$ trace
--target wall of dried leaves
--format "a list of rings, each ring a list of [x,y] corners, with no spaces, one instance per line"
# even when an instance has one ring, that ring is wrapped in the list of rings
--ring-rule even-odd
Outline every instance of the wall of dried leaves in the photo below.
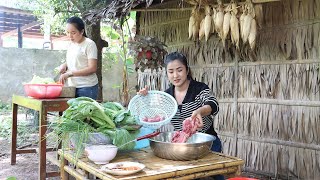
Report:
[[[232,45],[224,49],[217,35],[211,35],[209,42],[188,40],[188,22],[191,11],[173,11],[139,12],[138,17],[138,31],[140,35],[156,36],[163,42],[168,45],[168,52],[180,51],[187,55],[195,79],[207,83],[219,101],[221,110],[215,119],[215,127],[223,141],[224,153],[240,157],[245,160],[245,169],[267,173],[287,178],[310,179],[317,179],[320,175],[320,59],[320,0],[284,0],[277,2],[263,3],[263,19],[262,27],[258,29],[257,47],[253,52],[246,46],[241,46],[238,53]],[[158,72],[147,70],[138,74],[138,83],[141,88],[148,84],[153,89],[163,90],[169,86],[164,72],[161,68]],[[178,6],[178,2],[163,4],[166,8]]]

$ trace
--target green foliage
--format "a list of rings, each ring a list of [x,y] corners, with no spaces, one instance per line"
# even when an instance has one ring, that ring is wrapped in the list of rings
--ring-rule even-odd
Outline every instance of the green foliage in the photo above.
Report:
[[[7,177],[6,180],[17,180],[17,178],[13,176],[9,176],[11,177]]]
[[[20,121],[18,122],[17,131],[18,135],[17,142],[18,146],[21,145],[30,139],[30,134],[37,133],[37,127],[32,126],[29,122],[25,121]],[[11,132],[12,126],[12,118],[10,117],[1,117],[4,119],[0,120],[0,137],[4,138],[5,139],[10,139],[12,131]]]
[[[104,134],[110,137],[117,146],[119,146],[127,140],[131,140],[135,139],[138,132],[139,132],[135,118],[120,104],[116,102],[108,102],[101,104],[97,102],[90,98],[84,97],[77,97],[79,98],[72,99],[68,101],[69,108],[64,112],[61,118],[52,125],[53,130],[53,134],[59,134],[58,140],[63,142],[62,143],[65,148],[67,144],[65,141],[70,133],[75,133],[80,134],[78,141],[79,145],[76,146],[80,147],[84,143],[88,137],[89,133],[94,132],[99,132]],[[133,149],[132,145],[127,145],[119,149],[125,150]],[[76,154],[80,155],[82,149],[80,148],[76,150]]]
[[[63,34],[66,21],[69,17],[77,15],[78,17],[80,14],[80,10],[76,7],[78,6],[73,5],[70,0],[36,0],[38,1],[30,0],[22,0],[19,3],[20,8],[32,10],[35,16],[41,21],[46,21],[50,22],[51,26],[51,33],[54,34]],[[82,1],[74,1],[79,3]],[[32,6],[29,5],[32,4]]]
[[[0,100],[0,112],[6,112],[10,110],[11,110],[11,108],[10,104],[6,103],[5,103]]]

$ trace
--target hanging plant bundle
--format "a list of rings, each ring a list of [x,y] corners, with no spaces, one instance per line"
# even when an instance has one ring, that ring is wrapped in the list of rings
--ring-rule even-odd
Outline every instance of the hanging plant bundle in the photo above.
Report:
[[[140,36],[136,35],[133,41],[129,41],[129,46],[130,52],[135,58],[135,69],[136,71],[140,69],[142,72],[146,69],[156,69],[156,70],[163,67],[164,63],[164,57],[167,53],[166,49],[166,45],[158,40],[157,38],[146,36]]]

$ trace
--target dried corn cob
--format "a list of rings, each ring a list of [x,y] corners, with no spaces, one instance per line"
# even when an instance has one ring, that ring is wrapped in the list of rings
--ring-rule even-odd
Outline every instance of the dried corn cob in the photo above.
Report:
[[[242,41],[244,38],[243,32],[244,22],[244,17],[246,16],[245,11],[246,13],[244,6],[242,6],[242,13],[240,17],[240,34]]]
[[[230,6],[229,5],[226,9],[226,12],[224,16],[223,23],[223,30],[221,39],[222,39],[223,46],[225,47],[225,41],[228,35],[230,28],[230,21],[231,15],[229,11],[230,10]]]
[[[215,21],[217,13],[216,9],[213,7],[213,13],[211,17],[212,17],[211,30],[212,33],[216,32],[215,31]]]
[[[216,15],[215,22],[215,29],[219,36],[222,37],[223,29],[223,22],[224,18],[223,7],[221,3],[218,8],[218,11]]]
[[[189,24],[188,31],[189,35],[188,33],[188,38],[191,39],[193,34],[193,27],[195,24],[195,16],[194,18],[195,14],[195,6],[192,10],[191,15],[189,19]]]
[[[239,42],[240,38],[239,31],[239,21],[236,16],[238,12],[237,8],[237,4],[232,0],[231,9],[232,7],[231,12],[230,27],[231,35],[231,39],[233,44],[235,44],[237,49],[239,49]]]
[[[244,43],[246,43],[248,39],[248,37],[250,33],[251,22],[253,18],[252,17],[249,13],[246,15],[245,14],[243,25],[243,35],[242,39]]]
[[[256,20],[254,19],[252,19],[250,29],[250,33],[248,39],[250,47],[252,50],[255,48],[256,42],[257,29]]]
[[[232,11],[230,22],[231,38],[233,44],[235,44],[237,49],[239,49],[239,41],[240,37],[239,32],[239,23],[238,19],[237,19],[235,14]]]
[[[212,19],[210,13],[211,15],[211,10],[209,6],[207,6],[205,7],[206,15],[204,21],[204,30],[206,42],[208,40],[210,35],[211,29],[211,25],[212,21],[211,21]]]
[[[199,35],[199,39],[202,40],[205,34],[205,26],[204,28],[205,23],[204,25],[205,19],[202,19],[201,23],[200,24]]]

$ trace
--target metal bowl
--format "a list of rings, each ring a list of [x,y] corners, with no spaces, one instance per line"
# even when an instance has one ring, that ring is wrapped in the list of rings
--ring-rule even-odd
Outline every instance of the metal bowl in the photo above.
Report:
[[[203,157],[208,154],[211,150],[211,145],[212,147],[213,142],[216,138],[215,136],[203,133],[197,133],[190,137],[186,143],[171,143],[171,139],[173,135],[176,132],[165,132],[161,133],[155,137],[149,139],[150,141],[150,146],[152,150],[155,155],[161,158],[173,160],[192,160],[199,159]]]

